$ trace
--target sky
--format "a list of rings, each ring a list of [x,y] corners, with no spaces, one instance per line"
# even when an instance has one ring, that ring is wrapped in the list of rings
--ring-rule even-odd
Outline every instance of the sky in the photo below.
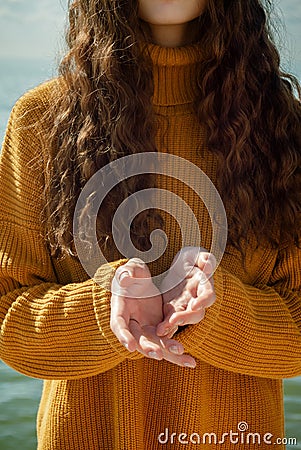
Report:
[[[61,54],[62,50],[64,29],[65,28],[67,9],[67,0],[0,0],[0,62],[6,58],[43,59],[53,61]],[[301,76],[301,0],[274,0],[275,5],[286,26],[286,37],[282,36],[281,41],[278,45],[286,47],[286,51],[282,50],[286,66],[298,73],[299,79]]]

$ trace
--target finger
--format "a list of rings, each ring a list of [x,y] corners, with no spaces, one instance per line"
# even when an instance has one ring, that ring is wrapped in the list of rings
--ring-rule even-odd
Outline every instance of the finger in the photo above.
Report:
[[[169,330],[166,335],[167,338],[172,338],[174,335],[178,330],[178,326],[177,325],[173,327],[169,329]]]
[[[130,331],[128,322],[121,316],[117,316],[113,317],[111,315],[110,327],[113,332],[121,344],[125,347],[131,352],[135,351],[137,348],[138,343],[137,342],[134,336]]]
[[[169,322],[167,326],[167,328],[169,324],[170,327],[187,325],[192,324],[196,324],[198,323],[204,318],[205,314],[205,310],[206,309],[202,308],[197,311],[185,310],[187,311],[180,312],[176,312],[170,317]]]
[[[165,337],[166,337],[171,339],[176,332],[177,332],[179,328],[178,325],[176,325],[170,328],[165,329],[165,333],[160,336]]]
[[[196,367],[196,362],[194,358],[188,354],[184,354],[184,349],[182,345],[178,341],[171,339],[165,338],[161,338],[160,343],[162,351],[162,359],[163,359],[173,364],[177,365],[181,367],[194,368]],[[154,335],[154,339],[157,339]]]
[[[145,332],[146,327],[141,327],[139,323],[131,319],[130,324],[130,328],[133,335],[137,343],[138,343],[137,350],[145,356],[151,358],[158,360],[163,360],[163,354],[161,346],[158,344],[158,340],[155,338],[154,340],[150,338],[150,333]]]
[[[163,322],[157,326],[157,336],[166,336],[168,337],[173,336],[179,325],[180,326],[199,323],[205,316],[205,309],[201,308],[196,311],[192,311],[190,310],[175,312],[167,319]]]
[[[194,358],[189,355],[177,356],[169,354],[168,353],[167,357],[164,357],[165,360],[169,362],[177,365],[181,367],[191,368],[195,368],[196,366],[196,362]]]
[[[147,333],[148,337],[156,342],[159,342],[162,350],[162,355],[163,359],[169,362],[177,365],[181,367],[186,367],[193,368],[196,366],[196,362],[194,358],[190,355],[184,353],[184,349],[183,345],[176,340],[175,339],[171,339],[167,337],[159,338],[156,335],[155,331],[155,327],[149,327]]]
[[[182,344],[175,339],[171,339],[167,337],[162,337],[164,338],[160,338],[160,345],[162,349],[162,355],[165,360],[169,362],[178,366],[183,367],[195,368],[196,362],[194,358],[190,355],[184,353],[184,348]],[[155,341],[159,338],[153,333],[152,337]]]
[[[163,359],[163,355],[167,356],[167,353],[171,353],[174,355],[182,355],[184,352],[184,348],[182,344],[176,340],[172,339],[168,337],[160,338],[156,335],[156,328],[153,326],[146,326],[142,327],[136,322],[131,320],[130,323],[131,329],[135,337],[139,342],[139,351],[148,357],[156,359]]]
[[[201,309],[206,309],[210,307],[215,303],[216,297],[215,293],[211,293],[211,294],[205,297],[198,297],[192,301],[190,308],[190,310],[196,312]]]
[[[121,287],[125,288],[131,286],[133,283],[134,276],[132,271],[123,269],[125,270],[119,272],[117,275],[118,283]]]
[[[157,325],[157,336],[168,336],[172,331],[172,326],[174,327],[179,324],[173,324],[170,320],[173,315],[177,312],[184,312],[186,311],[191,300],[191,294],[189,290],[184,290],[179,297],[175,299],[171,302],[164,305],[164,318],[162,322]],[[196,287],[195,288],[195,292],[197,288],[197,282],[195,282]]]
[[[201,252],[197,260],[197,267],[199,267],[207,277],[210,277],[214,271],[216,267],[216,259],[212,253],[206,252]]]
[[[197,297],[191,300],[190,304],[189,306],[192,311],[196,311],[200,308],[207,308],[213,305],[216,299],[216,295],[214,290],[213,285],[210,281],[205,285],[199,285],[198,288],[197,293]]]
[[[125,266],[129,265],[133,271],[133,276],[136,278],[151,278],[151,274],[149,269],[146,263],[142,260],[138,258],[131,258]]]
[[[179,355],[173,353],[169,351],[164,351],[163,354],[163,359],[173,364],[177,365],[181,367],[194,368],[196,367],[196,363],[195,359],[191,356],[187,354],[183,354]]]
[[[135,268],[130,265],[124,264],[126,265],[121,266],[116,270],[115,274],[115,278],[118,284],[122,287],[126,287],[130,284],[132,283],[132,279],[134,276],[134,269]]]
[[[178,327],[178,325],[174,324],[172,325],[170,322],[170,318],[172,316],[170,316],[166,318],[165,317],[164,321],[157,325],[157,331],[156,329],[157,336],[162,337],[166,337],[164,336],[170,337],[174,334]]]
[[[136,350],[137,344],[134,337],[131,332],[129,328],[129,321],[130,317],[128,312],[125,308],[125,305],[121,297],[112,294],[111,299],[111,303],[110,326],[112,331],[115,335],[121,344],[125,346],[131,352]]]
[[[180,355],[184,354],[184,348],[182,344],[175,339],[170,338],[167,336],[160,338],[157,336],[154,328],[153,333],[153,338],[154,340],[159,342],[162,349],[163,355],[165,352],[169,352],[175,355]]]
[[[215,294],[213,282],[212,278],[209,280],[204,278],[203,272],[200,269],[199,272],[195,274],[193,278],[189,280],[186,289],[190,292],[190,297],[189,301],[187,305],[187,309],[192,309],[190,310],[196,311],[201,308],[206,308],[210,306],[214,303],[215,299]]]
[[[169,303],[165,305],[164,306],[164,318],[162,322],[157,325],[157,331],[156,331],[158,336],[168,336],[172,333],[173,335],[176,330],[178,325],[179,324],[172,324],[170,321],[171,317],[177,312],[181,312],[186,311],[189,300],[184,302],[178,301],[175,303]]]
[[[181,367],[194,368],[196,365],[196,361],[192,356],[185,354],[183,346],[176,340],[165,338],[157,338],[155,331],[155,327],[151,326],[140,327],[138,323],[134,321],[130,321],[132,332],[139,341],[140,346],[136,349],[146,357],[159,360],[163,359],[169,362],[177,365]],[[147,340],[151,345],[151,347],[146,347]],[[158,347],[161,351],[159,353]]]
[[[165,305],[164,310],[164,320],[157,325],[157,331],[156,329],[157,336],[167,336],[171,332],[174,327],[174,330],[177,326],[178,325],[171,326],[173,325],[170,325],[169,321],[171,317],[176,311],[173,305],[169,303],[170,304]]]
[[[116,273],[115,271],[115,276],[119,284],[123,287],[128,286],[128,283],[132,284],[132,279],[139,278],[150,278],[151,276],[148,266],[144,262],[138,258],[131,258],[128,262],[121,266],[117,268]]]

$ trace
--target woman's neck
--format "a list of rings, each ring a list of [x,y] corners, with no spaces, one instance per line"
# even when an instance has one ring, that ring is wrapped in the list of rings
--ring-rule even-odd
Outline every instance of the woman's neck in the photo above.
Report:
[[[162,25],[158,25],[148,24],[151,34],[151,40],[153,44],[159,45],[163,47],[179,47],[190,44],[197,41],[197,27],[196,20],[188,23],[182,24]]]

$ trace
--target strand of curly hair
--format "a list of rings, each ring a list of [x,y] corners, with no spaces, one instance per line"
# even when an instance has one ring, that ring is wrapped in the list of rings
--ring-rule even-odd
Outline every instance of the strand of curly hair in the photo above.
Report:
[[[208,0],[207,11],[198,19],[199,39],[205,50],[198,72],[199,95],[196,101],[196,113],[207,130],[207,142],[209,149],[219,155],[220,166],[218,187],[227,210],[229,225],[229,243],[242,251],[242,242],[251,231],[259,241],[276,242],[273,230],[275,218],[282,231],[281,240],[297,243],[300,235],[301,177],[300,127],[301,111],[300,104],[294,95],[294,90],[300,93],[298,82],[293,76],[281,72],[279,55],[273,43],[267,23],[268,0],[264,8],[260,0]],[[53,118],[49,135],[52,152],[49,182],[46,188],[47,210],[45,216],[48,240],[53,254],[72,254],[72,224],[75,205],[82,188],[95,172],[109,162],[128,154],[148,152],[156,151],[154,140],[155,130],[151,100],[153,85],[151,65],[142,50],[141,42],[148,38],[138,15],[137,0],[74,0],[69,7],[68,52],[59,68],[64,92],[52,105],[51,113]],[[111,223],[119,202],[138,190],[156,186],[153,177],[143,175],[124,180],[106,199],[99,213],[98,228],[99,239],[104,242],[111,238]],[[149,248],[148,231],[152,218],[160,222],[160,217],[151,210],[139,215],[131,230],[134,243],[141,249]]]

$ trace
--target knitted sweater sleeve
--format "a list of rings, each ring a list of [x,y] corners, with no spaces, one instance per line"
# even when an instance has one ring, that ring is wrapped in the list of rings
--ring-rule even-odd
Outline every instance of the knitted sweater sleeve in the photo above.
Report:
[[[187,351],[195,357],[226,370],[248,375],[270,378],[284,378],[296,376],[301,374],[301,249],[284,247],[279,249],[276,263],[269,282],[264,285],[249,285],[244,283],[234,274],[219,266],[214,275],[216,298],[215,304],[206,311],[205,318],[199,324],[190,326],[183,331],[179,333],[178,337]]]
[[[17,102],[11,114],[1,155],[0,170],[1,189],[0,196],[0,355],[4,362],[26,375],[46,379],[73,379],[95,375],[110,369],[129,357],[135,359],[137,355],[129,353],[118,341],[110,328],[110,291],[91,279],[84,282],[62,285],[58,283],[53,264],[42,234],[41,218],[43,183],[43,175],[41,169],[41,142],[39,136],[41,125],[37,126],[37,120],[41,118],[42,111],[41,98],[35,94],[29,93]],[[109,272],[104,264],[97,272],[97,277],[102,279],[104,285]],[[126,261],[116,261],[111,264],[116,268]]]

